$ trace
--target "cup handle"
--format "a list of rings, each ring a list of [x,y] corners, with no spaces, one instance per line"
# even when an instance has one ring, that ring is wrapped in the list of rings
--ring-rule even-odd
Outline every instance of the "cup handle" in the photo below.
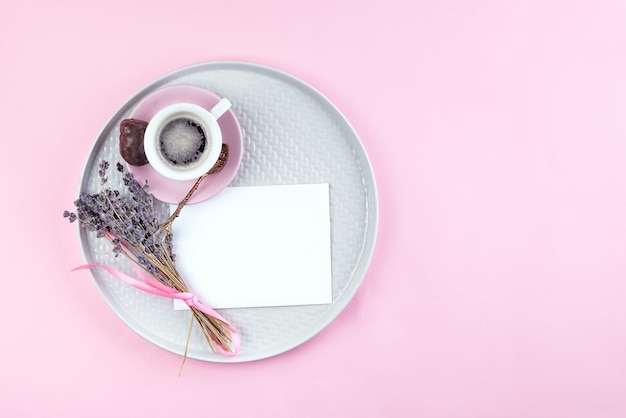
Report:
[[[227,99],[226,98],[222,98],[209,112],[217,119],[223,115],[226,111],[230,109],[231,105],[231,102]]]

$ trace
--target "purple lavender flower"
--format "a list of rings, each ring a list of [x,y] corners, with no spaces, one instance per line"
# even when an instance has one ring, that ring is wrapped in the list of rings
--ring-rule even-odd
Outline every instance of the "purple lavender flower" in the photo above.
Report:
[[[121,163],[116,164],[117,171],[122,174],[122,181],[126,189],[126,193],[105,187],[108,181],[107,173],[109,166],[108,161],[102,161],[98,166],[98,176],[100,180],[101,190],[96,194],[81,193],[75,202],[76,212],[63,211],[63,215],[70,223],[78,220],[80,226],[91,232],[95,232],[96,238],[105,238],[112,243],[112,253],[117,257],[121,253],[166,285],[181,292],[189,292],[175,265],[175,256],[172,250],[172,235],[169,226],[180,210],[185,204],[187,199],[182,201],[174,214],[162,225],[157,218],[152,195],[148,191],[148,184],[140,185],[129,172],[125,172]],[[191,306],[192,312],[213,351],[218,347],[221,352],[236,353],[229,345],[233,340],[231,332],[233,327],[221,319],[205,313]],[[203,176],[198,181],[190,193],[196,189]]]
[[[143,186],[136,181],[131,173],[126,171],[120,162],[116,164],[116,170],[122,174],[122,181],[128,193],[124,195],[118,190],[104,187],[108,180],[107,173],[110,166],[107,161],[101,161],[98,167],[98,175],[102,189],[96,194],[81,193],[75,202],[76,212],[63,211],[63,217],[72,222],[79,221],[80,226],[91,232],[95,232],[97,238],[106,238],[110,240],[116,257],[120,254],[128,255],[149,272],[164,281],[167,279],[160,273],[159,265],[166,265],[173,262],[175,257],[172,251],[172,244],[171,233],[167,233],[164,240],[155,239],[162,235],[163,231],[157,218],[153,197],[148,191],[147,181]]]

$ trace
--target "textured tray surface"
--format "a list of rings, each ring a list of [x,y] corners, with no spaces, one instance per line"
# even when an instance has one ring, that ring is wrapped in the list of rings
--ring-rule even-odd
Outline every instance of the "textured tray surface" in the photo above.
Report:
[[[213,62],[186,67],[171,73],[149,84],[124,103],[111,118],[98,137],[86,162],[80,190],[93,193],[98,190],[97,165],[102,158],[112,162],[120,160],[118,148],[119,124],[145,96],[163,87],[171,85],[193,85],[205,88],[229,99],[242,129],[244,153],[239,171],[231,183],[230,187],[264,185],[320,183],[330,183],[330,197],[333,303],[328,305],[240,309],[224,309],[219,312],[238,329],[242,337],[242,350],[233,360],[212,354],[198,327],[194,327],[187,356],[197,359],[220,362],[238,362],[256,360],[279,354],[308,340],[333,320],[346,305],[359,287],[368,266],[374,246],[378,221],[376,188],[370,164],[357,135],[339,111],[325,98],[310,86],[284,73],[266,67],[240,62]],[[184,351],[190,319],[189,311],[173,311],[171,300],[143,293],[100,271],[92,271],[93,278],[103,297],[120,318],[139,334],[160,347],[181,355]],[[109,243],[81,230],[80,239],[86,260],[111,266],[130,273],[130,265],[123,257],[113,258]],[[167,206],[163,204],[160,209],[166,217]],[[110,181],[116,177],[111,172]]]

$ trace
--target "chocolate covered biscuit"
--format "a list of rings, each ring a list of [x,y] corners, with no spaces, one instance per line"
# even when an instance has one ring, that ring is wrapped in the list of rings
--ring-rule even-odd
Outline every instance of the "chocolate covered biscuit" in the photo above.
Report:
[[[142,166],[148,163],[143,144],[145,131],[148,124],[148,122],[135,119],[124,119],[120,125],[120,134],[119,138],[120,142],[120,153],[123,159],[128,163],[134,166]]]

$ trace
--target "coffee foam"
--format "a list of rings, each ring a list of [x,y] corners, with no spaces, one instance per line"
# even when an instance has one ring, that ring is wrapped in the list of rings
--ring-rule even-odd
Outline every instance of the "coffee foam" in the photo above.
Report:
[[[199,161],[207,146],[207,135],[200,125],[191,119],[183,117],[173,119],[164,125],[159,134],[159,151],[164,161],[175,166],[182,167],[187,167]]]

